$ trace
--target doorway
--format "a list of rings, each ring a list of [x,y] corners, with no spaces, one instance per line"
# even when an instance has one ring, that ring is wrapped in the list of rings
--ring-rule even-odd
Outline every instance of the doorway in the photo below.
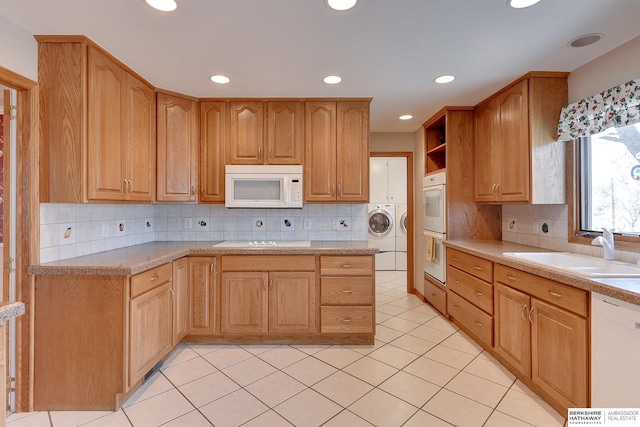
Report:
[[[414,253],[415,249],[414,238],[414,177],[413,152],[371,152],[369,156],[373,158],[378,157],[405,158],[406,162],[406,226],[406,258],[407,284],[406,288],[408,293],[414,293]]]

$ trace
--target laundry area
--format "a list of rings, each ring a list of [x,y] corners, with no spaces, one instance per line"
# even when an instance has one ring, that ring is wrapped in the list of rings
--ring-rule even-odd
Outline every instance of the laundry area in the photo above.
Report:
[[[380,253],[376,254],[375,263],[375,270],[388,270],[406,271],[407,265],[407,159],[403,157],[370,157],[370,202],[368,206],[368,227],[367,240],[379,248]]]

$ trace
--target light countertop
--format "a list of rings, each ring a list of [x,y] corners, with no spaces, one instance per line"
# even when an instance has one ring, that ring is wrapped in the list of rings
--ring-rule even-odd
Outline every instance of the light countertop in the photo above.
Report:
[[[526,261],[503,256],[503,252],[555,252],[550,250],[503,241],[471,240],[446,240],[445,246],[487,259],[497,263],[518,269],[581,289],[613,297],[633,304],[640,305],[640,278],[589,278],[564,271],[549,268]]]
[[[133,275],[185,256],[190,255],[211,256],[215,255],[236,254],[267,255],[303,255],[307,254],[320,255],[340,254],[353,255],[369,255],[379,252],[378,248],[365,241],[312,241],[309,247],[271,247],[267,246],[249,247],[214,247],[218,242],[154,242],[68,259],[31,266],[28,270],[29,274],[40,275]]]
[[[0,302],[0,323],[7,321],[11,319],[19,316],[25,314],[25,307],[24,303],[20,302]]]

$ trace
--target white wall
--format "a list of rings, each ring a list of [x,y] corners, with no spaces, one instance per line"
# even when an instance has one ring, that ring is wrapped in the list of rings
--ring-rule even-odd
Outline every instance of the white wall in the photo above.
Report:
[[[569,102],[572,103],[593,95],[633,79],[640,78],[640,36],[639,36],[594,60],[573,71],[568,78],[569,92]]]
[[[33,36],[22,28],[0,15],[0,66],[34,81],[37,81],[37,43]]]
[[[370,133],[370,152],[414,152],[414,134],[410,132],[397,133],[387,132]]]
[[[414,221],[415,225],[414,234],[415,249],[414,258],[414,288],[424,296],[424,275],[423,271],[424,261],[424,253],[423,221],[422,194],[424,170],[424,132],[422,126],[413,134],[414,154]]]

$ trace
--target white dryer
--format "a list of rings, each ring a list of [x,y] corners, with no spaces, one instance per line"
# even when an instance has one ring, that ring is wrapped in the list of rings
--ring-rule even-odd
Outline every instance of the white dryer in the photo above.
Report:
[[[396,206],[395,216],[396,222],[395,232],[396,252],[396,270],[407,270],[407,205],[400,205],[400,204]]]
[[[392,204],[369,204],[367,225],[368,229],[367,241],[379,248],[380,253],[376,254],[375,261],[376,270],[395,270],[395,248],[396,244],[395,223],[395,206]]]

